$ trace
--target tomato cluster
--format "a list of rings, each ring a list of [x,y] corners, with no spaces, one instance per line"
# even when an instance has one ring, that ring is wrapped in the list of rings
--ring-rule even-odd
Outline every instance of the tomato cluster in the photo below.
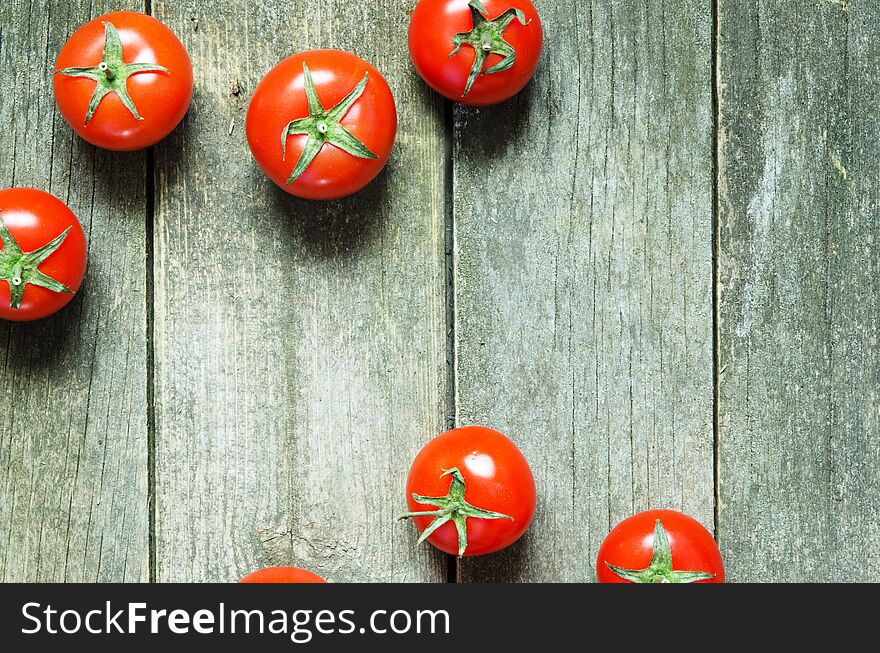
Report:
[[[531,469],[519,449],[501,433],[485,427],[470,426],[451,430],[436,437],[425,446],[412,463],[407,485],[409,511],[401,519],[412,518],[421,535],[418,542],[426,540],[444,552],[460,556],[477,556],[496,552],[516,542],[530,525],[536,511],[536,489]],[[685,583],[724,582],[724,572],[719,550],[709,532],[696,520],[675,511],[657,510],[640,513],[625,520],[612,530],[600,548],[597,564],[597,577],[601,583]]]
[[[378,69],[353,54],[334,50],[317,50],[291,55],[272,68],[255,88],[247,113],[246,136],[253,158],[266,175],[285,192],[307,199],[330,200],[354,194],[378,176],[390,158],[397,131],[397,114],[392,90]],[[145,14],[125,11],[107,14],[89,22],[73,33],[58,55],[52,82],[59,111],[77,134],[94,145],[111,150],[139,150],[154,145],[176,128],[187,112],[193,93],[193,69],[185,47],[164,24]],[[536,515],[537,493],[533,472],[521,451],[505,435],[483,426],[468,426],[447,431],[428,442],[413,461],[406,484],[408,511],[400,519],[412,519],[423,541],[458,557],[491,554],[512,545],[524,535]],[[530,0],[420,0],[413,11],[407,40],[414,67],[431,87],[454,103],[486,105],[502,102],[519,93],[533,76],[539,62],[543,36],[540,18]],[[60,200],[40,190],[23,188],[0,191],[0,296],[0,318],[21,321],[43,318],[61,309],[79,289],[85,273],[87,249],[83,230],[75,216]],[[670,583],[723,582],[724,571],[719,551],[707,529],[691,518],[673,511],[649,511],[627,518],[611,531],[599,550],[596,572],[600,582]],[[294,567],[271,567],[247,575],[241,583],[324,583],[324,578]]]
[[[380,71],[353,54],[330,49],[298,53],[278,63],[255,88],[247,114],[246,134],[253,157],[268,177],[286,192],[306,199],[327,200],[349,196],[369,184],[384,168],[393,150],[398,118],[392,91]],[[80,137],[99,147],[124,152],[153,146],[173,131],[185,116],[193,95],[193,70],[186,48],[167,26],[147,14],[121,10],[101,16],[76,29],[58,53],[53,78],[54,93],[60,113]],[[408,40],[413,62],[428,84],[451,99],[470,104],[488,104],[502,101],[519,92],[535,72],[541,49],[542,33],[539,17],[529,0],[420,0],[413,14]],[[79,287],[86,267],[83,230],[67,208],[59,209],[54,198],[32,202],[24,220],[20,199],[38,192],[15,188],[0,198],[0,282],[0,318],[21,321],[46,317],[64,306]],[[61,223],[71,227],[56,239],[48,234]]]

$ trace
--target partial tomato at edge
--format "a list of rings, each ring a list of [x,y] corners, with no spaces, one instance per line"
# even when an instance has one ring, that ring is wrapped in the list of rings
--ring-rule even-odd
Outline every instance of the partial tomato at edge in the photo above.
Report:
[[[519,93],[534,75],[541,55],[543,36],[542,25],[536,9],[529,0],[483,0],[472,5],[472,0],[420,0],[413,13],[408,36],[410,53],[417,71],[432,88],[452,101],[468,105],[480,106],[500,103]],[[507,68],[511,54],[516,55],[513,64]],[[489,53],[484,62],[477,59],[483,57],[482,51]],[[487,72],[498,67],[503,69],[496,72]],[[473,73],[480,71],[474,80]]]
[[[52,315],[68,304],[81,285],[86,268],[87,250],[85,235],[77,218],[63,202],[50,194],[34,188],[14,188],[0,191],[0,318],[13,321],[31,321]],[[14,286],[20,294],[20,306],[14,309]]]
[[[411,518],[424,539],[426,530],[438,525],[434,520],[444,520],[427,538],[432,545],[451,555],[477,556],[496,552],[514,543],[525,533],[532,521],[536,508],[536,490],[533,474],[524,456],[511,440],[496,430],[480,426],[467,426],[448,431],[434,438],[419,452],[412,464],[406,486],[409,512],[400,519]],[[460,540],[455,517],[465,525],[466,540]],[[431,514],[441,508],[447,509],[447,516]]]
[[[147,14],[129,11],[120,11],[101,16],[87,23],[73,33],[62,48],[57,58],[53,80],[55,99],[61,113],[77,134],[90,143],[109,150],[128,151],[143,149],[160,141],[178,125],[188,110],[192,96],[193,78],[191,62],[184,46],[167,26]],[[110,91],[99,100],[92,115],[87,115],[99,87]],[[117,49],[121,43],[121,57]]]
[[[671,510],[652,510],[636,514],[624,520],[612,529],[601,545],[596,564],[597,579],[602,583],[630,583],[634,582],[651,583],[724,583],[724,567],[719,549],[713,537],[705,527],[696,520],[682,513]],[[609,566],[617,567],[616,571]]]
[[[281,61],[263,79],[255,89],[247,113],[246,130],[249,146],[257,163],[270,179],[288,193],[306,199],[335,199],[351,195],[369,184],[381,171],[389,159],[396,136],[397,116],[393,95],[385,79],[372,65],[350,53],[334,50],[316,50],[296,54]]]
[[[251,584],[281,584],[285,583],[302,584],[322,584],[328,582],[319,576],[309,571],[293,567],[272,567],[262,569],[251,573],[242,578],[238,583]]]

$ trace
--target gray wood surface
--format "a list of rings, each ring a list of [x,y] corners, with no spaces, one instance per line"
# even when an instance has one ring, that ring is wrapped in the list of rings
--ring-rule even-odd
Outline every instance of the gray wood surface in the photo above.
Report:
[[[148,455],[146,418],[145,163],[144,154],[114,154],[97,150],[76,137],[55,108],[51,82],[57,52],[73,30],[111,5],[105,2],[6,0],[0,4],[0,68],[4,75],[4,92],[0,104],[0,186],[41,187],[67,202],[83,224],[89,243],[89,267],[82,291],[62,313],[39,323],[13,324],[0,321],[0,581],[137,581],[148,580]],[[114,2],[112,6],[144,9],[141,2]]]
[[[880,532],[880,356],[877,349],[880,318],[880,242],[877,237],[880,182],[880,6],[877,2],[853,0],[846,10],[839,2],[722,0],[719,11],[721,64],[719,325],[720,329],[719,538],[733,580],[799,581],[880,580],[880,559],[876,546]]]
[[[193,106],[182,128],[156,150],[156,547],[158,580],[233,580],[258,567],[273,564],[299,564],[335,581],[422,581],[446,579],[446,559],[426,547],[415,549],[416,530],[393,520],[405,507],[404,482],[409,463],[422,444],[444,427],[447,414],[445,280],[445,175],[447,155],[444,105],[426,89],[412,69],[406,49],[388,44],[401,42],[408,19],[406,4],[389,0],[358,4],[342,1],[241,3],[168,0],[154,3],[154,13],[181,36],[193,58],[197,88]],[[400,119],[398,142],[386,172],[366,190],[351,199],[323,204],[292,199],[268,181],[249,156],[243,127],[248,99],[257,82],[280,59],[303,49],[344,48],[370,60],[385,75],[396,96]]]
[[[541,3],[546,35],[544,57],[535,81],[519,96],[503,106],[482,110],[458,109],[455,122],[455,211],[459,421],[485,423],[505,432],[520,445],[537,475],[540,514],[523,542],[493,559],[465,562],[459,573],[464,581],[592,581],[598,546],[614,523],[638,510],[659,507],[681,508],[713,528],[712,330],[712,195],[713,135],[711,56],[712,15],[709,1],[687,1],[661,6],[657,3],[593,3],[576,9],[565,3]]]
[[[182,38],[195,64],[195,97],[186,121],[151,153],[117,154],[96,150],[76,137],[55,109],[50,83],[55,56],[68,35],[88,19],[113,9],[146,7],[138,1],[4,0],[0,5],[0,70],[12,72],[0,101],[0,185],[44,187],[69,203],[86,228],[90,259],[85,288],[64,312],[39,324],[0,324],[0,581],[228,581],[264,565],[299,564],[336,581],[444,581],[452,568],[460,581],[590,581],[598,546],[610,527],[633,512],[654,507],[682,508],[716,531],[731,580],[880,580],[880,355],[877,350],[880,321],[880,6],[868,0],[695,0],[570,4],[538,1],[547,39],[538,76],[519,97],[497,108],[453,108],[426,88],[413,70],[405,47],[405,27],[413,2],[152,0],[148,8]],[[370,188],[348,200],[316,204],[290,198],[263,176],[248,154],[243,121],[253,86],[284,55],[317,47],[340,47],[364,56],[386,75],[398,102],[401,132],[388,169]],[[454,565],[429,547],[415,548],[416,529],[393,519],[403,509],[405,473],[420,446],[449,424],[485,423],[509,434],[522,448],[538,477],[539,515],[525,539],[506,553]]]

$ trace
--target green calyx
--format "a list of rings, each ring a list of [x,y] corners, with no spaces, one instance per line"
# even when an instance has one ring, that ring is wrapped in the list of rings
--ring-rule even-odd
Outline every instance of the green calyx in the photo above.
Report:
[[[480,0],[471,0],[469,4],[473,20],[473,29],[469,32],[456,34],[453,38],[454,50],[450,53],[449,58],[459,53],[464,44],[471,46],[475,52],[475,59],[462,98],[468,94],[479,75],[486,75],[501,72],[512,67],[516,59],[516,53],[513,47],[504,39],[503,34],[515,18],[524,26],[528,25],[524,12],[518,9],[510,8],[493,20],[489,20],[487,12]],[[484,71],[483,66],[490,54],[496,54],[503,57],[502,61]]]
[[[52,241],[32,252],[23,252],[0,216],[0,238],[3,246],[0,250],[0,280],[8,281],[10,292],[10,306],[14,309],[20,308],[22,301],[25,287],[29,284],[40,286],[55,292],[73,294],[72,290],[38,270],[38,266],[51,256],[63,243],[70,231],[70,227]]]
[[[304,173],[326,142],[356,157],[366,159],[374,159],[379,158],[339,123],[349,110],[362,95],[368,82],[368,72],[358,85],[341,101],[331,109],[325,110],[319,98],[308,66],[303,63],[304,82],[310,116],[290,121],[281,133],[282,159],[286,159],[287,141],[289,135],[308,135],[307,140],[301,155],[286,184],[291,184]]]
[[[418,540],[419,545],[440,527],[451,521],[455,525],[458,536],[458,556],[463,557],[467,547],[467,539],[466,522],[468,518],[485,519],[507,519],[513,521],[511,516],[478,508],[465,501],[466,484],[462,475],[458,468],[443,471],[441,477],[449,475],[451,479],[449,493],[442,497],[428,497],[413,493],[412,497],[417,503],[437,506],[437,510],[431,511],[406,513],[397,519],[402,520],[419,516],[431,516],[436,517],[423,532]]]
[[[641,570],[634,570],[618,567],[605,561],[605,565],[614,573],[624,579],[636,583],[666,583],[687,584],[714,578],[715,574],[695,571],[679,571],[673,570],[671,551],[667,534],[660,521],[656,520],[654,532],[652,558],[648,567]]]
[[[83,77],[96,81],[97,85],[90,101],[85,121],[87,125],[105,96],[113,91],[136,120],[143,120],[127,90],[127,80],[132,74],[148,72],[156,73],[161,72],[171,74],[165,67],[150,63],[124,63],[123,58],[122,45],[117,29],[109,22],[105,22],[105,42],[101,63],[94,67],[76,67],[59,70],[56,74],[74,77]]]

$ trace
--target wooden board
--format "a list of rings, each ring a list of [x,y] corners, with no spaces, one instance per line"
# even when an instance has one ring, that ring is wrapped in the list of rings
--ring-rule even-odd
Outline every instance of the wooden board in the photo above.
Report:
[[[720,273],[719,538],[733,580],[796,581],[880,580],[880,560],[876,545],[880,531],[880,400],[880,356],[877,349],[880,320],[880,246],[878,239],[878,202],[880,195],[880,8],[875,1],[845,3],[768,0],[720,0],[720,94]]]
[[[341,0],[292,3],[279,0],[258,3],[164,0],[154,3],[154,13],[180,35],[194,60],[196,92],[192,109],[182,127],[156,150],[156,534],[157,578],[162,581],[231,581],[260,566],[280,564],[301,565],[335,581],[424,581],[446,579],[446,560],[427,547],[415,549],[416,530],[394,519],[405,508],[404,485],[407,467],[420,446],[444,427],[447,414],[445,252],[445,106],[417,79],[401,41],[408,16],[406,4],[390,0],[355,5]],[[395,91],[400,117],[399,139],[387,171],[367,190],[348,200],[323,204],[293,200],[266,179],[249,156],[243,128],[248,99],[257,82],[277,62],[296,51],[329,47],[351,50],[374,63]]]
[[[546,35],[544,56],[535,81],[519,96],[505,105],[484,110],[458,109],[455,115],[455,183],[457,389],[459,422],[493,425],[516,440],[533,466],[539,489],[538,517],[523,542],[501,555],[461,565],[460,578],[466,581],[593,581],[597,548],[612,525],[635,511],[655,507],[680,508],[713,527],[712,290],[713,130],[711,56],[712,16],[708,0],[674,3],[540,4]]]
[[[72,31],[110,6],[143,8],[143,3],[4,0],[0,5],[0,63],[6,82],[0,110],[3,139],[0,149],[0,187],[34,186],[49,191],[68,203],[84,226],[89,243],[89,265],[83,289],[63,313],[35,324],[0,323],[0,581],[139,581],[148,580],[147,381],[145,238],[146,228],[145,155],[124,155],[98,151],[78,138],[55,109],[51,83],[56,53]]]
[[[135,0],[113,1],[6,0],[0,4],[0,69],[15,72],[0,102],[0,185],[43,187],[68,202],[87,230],[90,260],[85,288],[63,313],[37,324],[0,324],[0,581],[228,581],[266,564],[300,564],[336,581],[444,581],[553,581],[592,581],[597,547],[610,527],[633,512],[651,507],[678,507],[715,529],[731,580],[880,580],[880,401],[878,212],[880,200],[880,8],[867,0],[684,0],[674,3],[537,3],[545,25],[545,51],[536,79],[519,97],[497,108],[456,110],[429,91],[413,70],[403,43],[412,2]],[[289,198],[264,177],[248,155],[243,126],[248,99],[259,78],[288,53],[319,47],[350,49],[383,71],[397,97],[401,132],[388,170],[368,190],[346,201],[313,204]],[[192,110],[179,129],[151,153],[117,154],[96,150],[76,137],[54,108],[50,71],[68,34],[95,15],[125,7],[150,10],[181,37],[194,59],[196,86]],[[539,517],[524,540],[506,553],[457,564],[416,542],[414,527],[398,523],[407,468],[422,443],[454,422],[487,424],[510,434],[533,464],[539,487]]]

